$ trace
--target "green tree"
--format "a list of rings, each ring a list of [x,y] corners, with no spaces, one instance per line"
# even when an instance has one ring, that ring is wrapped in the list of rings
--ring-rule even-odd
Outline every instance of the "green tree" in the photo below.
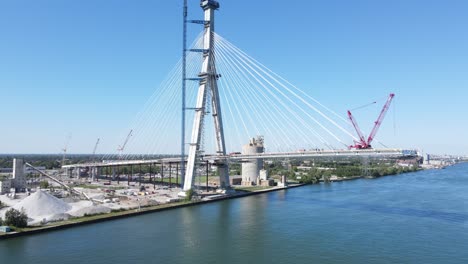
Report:
[[[45,180],[40,182],[40,187],[41,189],[45,189],[49,188],[49,182]]]
[[[0,226],[4,225],[3,224],[3,220],[0,216]]]
[[[185,201],[191,201],[194,193],[193,189],[189,189],[186,193]]]
[[[27,225],[28,216],[27,215],[23,210],[21,211],[19,211],[13,208],[12,208],[6,212],[5,217],[5,221],[4,221],[6,225],[11,226],[20,227],[18,228],[26,227]]]
[[[300,182],[303,183],[310,184],[314,184],[319,183],[320,179],[322,176],[322,171],[314,168],[310,170],[309,170],[306,175],[302,175],[301,178]]]

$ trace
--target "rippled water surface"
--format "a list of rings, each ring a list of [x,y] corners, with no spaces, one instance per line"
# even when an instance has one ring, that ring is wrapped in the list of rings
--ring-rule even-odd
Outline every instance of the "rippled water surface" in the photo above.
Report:
[[[13,239],[0,241],[0,263],[211,263],[435,263],[468,263],[468,164],[461,164],[442,170],[426,171],[396,176],[390,176],[372,180],[365,179],[347,182],[309,186],[232,200],[156,213]]]

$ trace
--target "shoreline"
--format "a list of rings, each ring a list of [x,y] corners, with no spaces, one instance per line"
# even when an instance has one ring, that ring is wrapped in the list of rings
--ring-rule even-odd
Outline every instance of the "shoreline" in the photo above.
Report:
[[[143,207],[139,209],[134,209],[119,211],[103,214],[94,215],[68,219],[63,221],[54,222],[49,225],[22,229],[18,232],[12,232],[0,234],[0,241],[17,237],[42,233],[59,230],[101,222],[121,219],[141,215],[181,208],[206,204],[226,200],[241,198],[265,193],[296,188],[308,185],[308,183],[293,183],[287,187],[275,187],[267,189],[256,190],[250,191],[242,190],[238,193],[230,195],[214,195],[210,198],[205,200],[193,201],[186,202],[186,201],[172,203],[146,207]],[[345,178],[335,179],[329,182],[343,182],[361,179],[375,179],[388,176],[394,176],[399,174],[374,177],[356,176]],[[429,170],[426,168],[422,168],[414,172],[420,171]],[[405,172],[400,174],[405,174],[409,172]]]
[[[279,187],[261,190],[250,191],[244,191],[241,193],[230,195],[215,197],[206,200],[185,202],[181,202],[145,207],[138,209],[134,209],[108,213],[69,219],[64,221],[55,222],[45,226],[37,227],[25,228],[25,230],[0,234],[0,241],[12,238],[60,230],[66,229],[74,227],[109,221],[157,212],[181,208],[201,205],[226,200],[241,198],[265,193],[296,188],[308,185],[306,184],[294,184],[287,187]]]

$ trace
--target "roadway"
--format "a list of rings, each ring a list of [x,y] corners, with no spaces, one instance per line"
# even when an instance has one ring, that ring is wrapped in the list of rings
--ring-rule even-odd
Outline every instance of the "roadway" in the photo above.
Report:
[[[201,158],[205,161],[239,161],[253,159],[268,159],[291,158],[306,158],[329,157],[367,157],[394,158],[416,156],[417,152],[414,150],[390,149],[369,149],[357,150],[354,149],[350,150],[319,150],[307,151],[285,152],[279,152],[252,154],[245,155],[243,154],[221,155],[206,155]],[[136,160],[112,160],[95,163],[88,163],[65,165],[61,168],[75,168],[98,167],[103,167],[122,166],[146,164],[177,163],[182,160],[179,158],[164,158],[162,159]]]

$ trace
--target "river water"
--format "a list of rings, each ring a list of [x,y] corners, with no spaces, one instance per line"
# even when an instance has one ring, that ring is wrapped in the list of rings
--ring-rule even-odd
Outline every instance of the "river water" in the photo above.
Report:
[[[468,164],[460,164],[443,170],[431,170],[370,180],[366,179],[338,183],[307,186],[288,190],[139,216],[13,239],[0,241],[0,263],[62,263],[257,263],[468,263]]]

